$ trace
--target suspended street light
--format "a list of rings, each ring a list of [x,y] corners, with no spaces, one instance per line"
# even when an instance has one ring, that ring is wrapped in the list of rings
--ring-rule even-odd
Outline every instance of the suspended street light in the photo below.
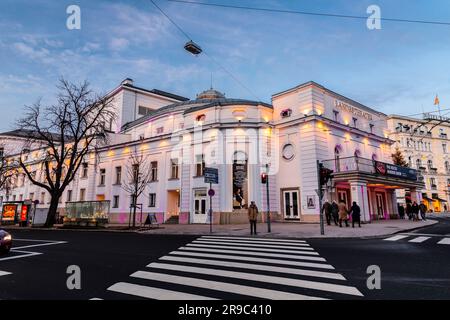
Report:
[[[191,40],[185,44],[184,49],[194,55],[198,55],[203,52],[202,51],[201,47],[195,43]]]

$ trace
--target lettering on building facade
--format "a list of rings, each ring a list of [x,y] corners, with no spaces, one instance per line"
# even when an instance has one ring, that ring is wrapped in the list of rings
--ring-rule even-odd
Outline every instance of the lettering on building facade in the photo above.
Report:
[[[362,117],[370,121],[372,120],[372,115],[369,113],[361,110],[357,108],[338,100],[335,100],[334,103],[335,107],[340,110],[343,111],[348,112],[352,114],[357,116]]]

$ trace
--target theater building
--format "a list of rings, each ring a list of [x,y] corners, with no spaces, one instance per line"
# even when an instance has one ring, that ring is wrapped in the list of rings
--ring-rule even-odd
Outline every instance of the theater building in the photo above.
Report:
[[[170,93],[136,87],[131,79],[127,79],[110,93],[114,98],[118,119],[109,125],[111,142],[87,156],[77,178],[67,188],[62,198],[59,211],[63,216],[67,202],[88,201],[110,201],[109,220],[111,224],[129,224],[131,198],[122,186],[127,183],[126,172],[130,165],[130,155],[138,154],[147,158],[151,180],[138,200],[141,210],[136,217],[138,223],[149,213],[154,213],[158,221],[184,224],[209,222],[209,200],[207,194],[210,185],[204,182],[204,167],[218,168],[220,183],[211,185],[215,192],[212,200],[213,224],[243,223],[247,221],[247,206],[254,200],[262,213],[270,212],[274,221],[319,222],[319,211],[317,161],[333,171],[332,178],[325,188],[325,199],[345,202],[348,206],[355,200],[361,207],[364,221],[389,218],[397,213],[397,190],[405,190],[412,199],[421,200],[423,184],[416,170],[402,168],[392,165],[391,152],[395,141],[390,138],[386,115],[332,91],[314,82],[309,82],[273,95],[271,104],[255,101],[227,97],[219,91],[211,89],[202,92],[193,100]],[[19,182],[6,194],[3,189],[0,193],[3,201],[10,201],[13,197],[30,200],[41,198],[38,206],[45,209],[49,195],[29,183],[25,177],[17,177]],[[261,174],[268,171],[268,185],[261,183]],[[0,136],[1,144],[8,142]],[[31,150],[30,161],[34,152],[39,150]]]

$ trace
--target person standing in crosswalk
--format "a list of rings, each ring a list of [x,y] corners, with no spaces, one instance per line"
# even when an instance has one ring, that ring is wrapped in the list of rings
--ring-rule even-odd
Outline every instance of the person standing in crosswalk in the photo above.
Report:
[[[256,229],[258,214],[259,213],[258,208],[253,200],[251,203],[248,209],[248,216],[250,224],[251,235],[255,235],[257,234]]]

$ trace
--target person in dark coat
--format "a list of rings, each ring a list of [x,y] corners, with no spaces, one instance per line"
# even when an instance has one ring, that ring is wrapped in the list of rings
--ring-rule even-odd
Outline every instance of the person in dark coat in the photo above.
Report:
[[[417,202],[414,201],[413,205],[412,206],[412,211],[413,219],[414,221],[418,221],[420,219],[418,218],[419,212],[419,207],[417,203]]]
[[[332,206],[326,199],[322,207],[322,213],[325,215],[326,219],[327,225],[331,225],[331,214]]]
[[[425,204],[423,203],[425,202],[421,202],[420,206],[419,204],[419,209],[421,217],[423,221],[426,221],[426,214],[427,208]]]
[[[350,209],[349,214],[351,214],[352,220],[352,225],[353,229],[355,225],[355,222],[358,223],[359,227],[361,227],[361,210],[360,208],[355,201],[354,201],[351,208]]]
[[[251,235],[255,235],[257,234],[256,229],[257,224],[257,220],[259,212],[257,207],[254,201],[251,201],[251,205],[248,208],[248,217],[250,225],[251,233]]]
[[[410,221],[411,219],[412,221],[413,216],[412,212],[412,208],[411,203],[407,203],[406,208],[406,213]]]
[[[333,221],[337,227],[338,226],[339,216],[339,208],[336,202],[334,200],[331,205],[331,212],[333,220]]]
[[[403,205],[402,204],[398,204],[398,211],[400,218],[401,219],[405,219],[405,209]]]

